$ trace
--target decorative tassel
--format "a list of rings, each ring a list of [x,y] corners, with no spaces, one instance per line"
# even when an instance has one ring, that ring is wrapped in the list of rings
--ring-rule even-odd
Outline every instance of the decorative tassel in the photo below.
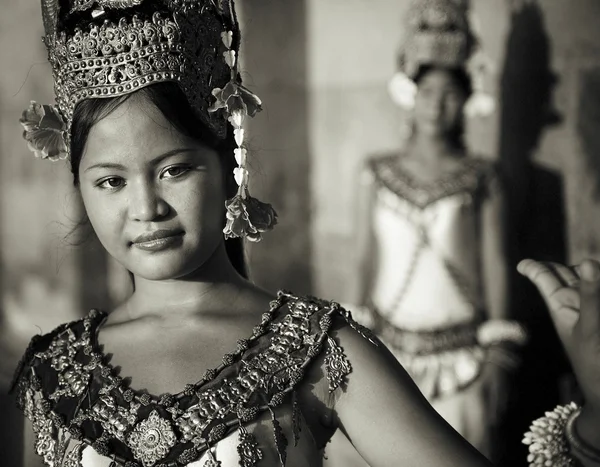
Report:
[[[85,445],[84,443],[80,443],[72,449],[67,455],[63,463],[63,467],[81,467],[83,449],[84,449]]]
[[[340,346],[335,341],[335,340],[328,336],[328,342],[329,346],[325,360],[326,373],[329,384],[329,392],[332,392],[339,387],[340,387],[346,376],[351,372],[352,368],[350,363]]]
[[[253,467],[257,465],[259,460],[263,459],[263,454],[259,447],[258,443],[254,435],[248,432],[245,427],[240,424],[239,433],[240,443],[237,447],[237,451],[239,456],[239,467]]]
[[[268,408],[271,415],[275,443],[278,453],[281,467],[284,467],[286,462],[287,456],[287,450],[288,442],[279,422],[276,418],[275,414],[272,408],[269,406]]]
[[[301,415],[300,408],[296,391],[294,391],[292,397],[292,425],[294,441],[294,446],[298,445],[301,429]]]
[[[245,238],[252,242],[257,242],[261,240],[262,236],[261,234],[270,230],[277,224],[277,213],[270,204],[263,203],[250,195],[247,186],[247,171],[236,171],[236,175],[242,174],[239,180],[240,184],[237,195],[225,202],[226,212],[226,225],[223,230],[226,239],[233,238]]]
[[[226,225],[223,231],[226,239],[233,238],[245,238],[252,242],[260,242],[263,233],[272,229],[277,224],[277,214],[270,204],[264,203],[250,196],[248,189],[249,172],[246,167],[247,150],[244,144],[244,132],[243,125],[247,117],[252,117],[258,112],[262,110],[260,98],[239,83],[238,76],[238,63],[235,50],[230,49],[233,43],[233,31],[228,31],[221,34],[222,41],[227,51],[223,53],[225,61],[231,70],[231,79],[223,89],[217,87],[212,91],[215,101],[208,111],[212,112],[223,111],[233,128],[234,139],[237,146],[234,150],[234,156],[238,166],[234,170],[234,178],[239,188],[236,195],[225,202],[226,212]]]
[[[208,458],[204,464],[203,467],[221,467],[221,462],[217,460],[211,448],[208,448],[207,451]]]

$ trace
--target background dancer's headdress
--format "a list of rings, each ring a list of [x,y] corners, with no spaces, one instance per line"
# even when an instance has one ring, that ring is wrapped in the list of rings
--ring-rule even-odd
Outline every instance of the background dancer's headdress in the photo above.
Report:
[[[239,187],[237,195],[226,202],[227,224],[224,230],[226,238],[245,237],[252,241],[260,241],[261,233],[272,228],[276,222],[276,212],[269,206],[249,196],[243,124],[246,117],[253,117],[261,108],[261,100],[242,85],[238,65],[240,32],[232,0],[42,0],[42,14],[45,32],[44,41],[52,67],[56,105],[42,105],[32,102],[20,120],[25,129],[24,136],[31,150],[39,157],[52,160],[69,158],[72,120],[76,105],[85,99],[122,96],[156,83],[173,82],[178,84],[198,117],[219,141],[225,139],[228,133],[228,121],[233,128],[233,134],[237,147],[234,154],[238,165],[233,174]]]
[[[389,89],[394,102],[406,109],[412,108],[417,87],[414,81],[422,66],[434,66],[455,69],[464,68],[471,77],[474,91],[465,108],[466,113],[470,115],[487,115],[493,111],[494,105],[492,98],[483,92],[483,81],[489,65],[479,46],[475,33],[476,25],[469,14],[469,0],[413,0],[405,17],[405,39],[400,48],[398,60],[398,71],[389,83]]]

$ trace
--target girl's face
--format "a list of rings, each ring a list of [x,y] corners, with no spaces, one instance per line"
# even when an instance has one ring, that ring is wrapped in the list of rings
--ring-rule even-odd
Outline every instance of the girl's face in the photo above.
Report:
[[[448,70],[440,69],[432,69],[423,75],[419,82],[414,111],[415,123],[418,131],[422,134],[439,137],[447,135],[454,130],[460,124],[466,97],[464,90],[459,86],[452,74]]]
[[[92,127],[87,140],[79,169],[81,191],[86,212],[99,239],[108,252],[129,271],[148,280],[162,280],[180,278],[192,273],[204,264],[223,239],[222,233],[225,197],[221,167],[217,153],[175,130],[158,109],[142,94],[133,96]]]

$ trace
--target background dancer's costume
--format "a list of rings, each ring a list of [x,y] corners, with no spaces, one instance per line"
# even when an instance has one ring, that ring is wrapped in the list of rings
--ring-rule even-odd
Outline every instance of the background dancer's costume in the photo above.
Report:
[[[419,181],[401,167],[402,154],[376,157],[369,161],[362,180],[372,193],[368,223],[372,226],[372,266],[363,312],[354,311],[362,323],[372,328],[397,357],[431,403],[448,422],[482,452],[489,452],[491,411],[495,410],[487,401],[481,376],[485,365],[494,358],[496,364],[515,365],[515,345],[524,343],[524,332],[516,323],[500,320],[487,321],[482,239],[483,226],[482,205],[501,195],[499,176],[492,162],[466,156],[461,159],[458,169],[431,182]],[[487,112],[493,104],[481,88],[481,69],[472,66],[476,42],[469,24],[467,1],[429,0],[412,3],[406,18],[406,39],[401,49],[399,60],[400,69],[390,82],[390,91],[395,103],[412,111],[418,87],[415,80],[423,69],[464,70],[469,76],[473,90],[464,107],[465,112]]]

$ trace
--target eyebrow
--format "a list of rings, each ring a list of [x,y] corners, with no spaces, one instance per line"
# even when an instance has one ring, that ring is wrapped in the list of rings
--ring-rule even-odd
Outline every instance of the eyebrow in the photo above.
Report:
[[[195,151],[195,148],[178,148],[166,152],[157,156],[150,161],[151,164],[155,165],[166,159],[175,155]],[[111,163],[108,162],[104,163],[100,163],[92,165],[84,170],[85,173],[93,169],[103,168],[108,169],[126,170],[126,167],[124,165],[117,163]]]

